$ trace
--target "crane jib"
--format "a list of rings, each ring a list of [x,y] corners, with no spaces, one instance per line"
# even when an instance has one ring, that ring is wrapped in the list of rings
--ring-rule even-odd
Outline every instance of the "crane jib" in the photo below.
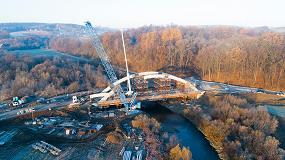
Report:
[[[91,34],[92,45],[94,46],[99,57],[106,73],[111,83],[112,84],[118,80],[118,79],[112,66],[109,58],[107,55],[107,54],[95,30],[92,26],[90,22],[86,22],[86,27],[89,34],[90,36]],[[130,104],[132,104],[135,98],[131,98],[133,99],[129,105],[129,102],[127,100],[124,92],[120,85],[119,85],[114,88],[111,88],[118,94],[120,99],[127,111],[129,110]],[[114,87],[113,84],[112,87]],[[133,97],[135,97],[134,95]]]

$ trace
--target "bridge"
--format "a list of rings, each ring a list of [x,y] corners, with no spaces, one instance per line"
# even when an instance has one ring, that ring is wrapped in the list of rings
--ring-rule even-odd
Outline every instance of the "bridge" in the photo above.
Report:
[[[141,101],[155,101],[168,99],[181,98],[189,98],[196,99],[205,93],[197,89],[194,84],[181,78],[166,73],[160,72],[142,72],[140,73],[136,73],[129,76],[132,86],[132,90],[136,92],[137,94],[136,100]],[[121,86],[125,89],[127,88],[127,82],[128,78],[127,76],[118,80],[112,84],[112,88],[110,85],[101,92],[90,95],[90,100],[95,101],[94,106],[107,107],[113,105],[117,106],[122,104],[118,96],[115,92],[116,87]],[[131,102],[131,98],[127,98],[127,102]]]

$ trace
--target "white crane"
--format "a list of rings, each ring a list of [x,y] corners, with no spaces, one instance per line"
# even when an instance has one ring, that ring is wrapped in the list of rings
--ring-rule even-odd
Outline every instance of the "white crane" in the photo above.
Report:
[[[133,93],[131,89],[130,78],[128,67],[127,59],[125,46],[124,39],[123,30],[121,30],[121,35],[123,46],[124,55],[125,59],[125,62],[127,74],[127,78],[128,92],[125,94],[129,95],[133,95],[131,94]]]
[[[120,99],[124,106],[127,112],[129,111],[132,106],[134,101],[137,94],[134,94],[132,98],[130,103],[127,101],[126,96],[123,90],[119,84],[116,88],[114,88],[113,83],[117,81],[118,79],[112,66],[109,58],[96,32],[95,29],[89,21],[88,20],[85,24],[87,29],[87,31],[91,37],[92,43],[93,47],[94,46],[99,57],[110,81],[111,83],[111,88],[119,95]],[[124,48],[124,54],[125,52],[125,46]],[[128,67],[127,69],[127,75],[128,73]],[[125,55],[125,60],[126,58],[126,53]],[[127,67],[127,63],[126,61],[126,65]],[[122,38],[123,40],[123,35]]]

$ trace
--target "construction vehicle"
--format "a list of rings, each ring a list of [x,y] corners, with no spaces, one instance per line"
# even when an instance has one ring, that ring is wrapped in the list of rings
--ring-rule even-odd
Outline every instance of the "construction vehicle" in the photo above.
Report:
[[[21,105],[25,102],[22,100],[18,98],[20,97],[13,97],[12,102],[13,103],[11,103],[13,107],[16,107]]]
[[[120,85],[119,85],[115,87],[115,86],[112,84],[118,80],[118,79],[112,66],[109,58],[105,50],[95,29],[89,21],[88,20],[85,24],[86,26],[86,30],[91,37],[91,40],[92,44],[95,48],[98,55],[110,81],[111,85],[111,89],[113,89],[117,95],[119,95],[120,100],[123,104],[125,108],[125,111],[128,113],[134,104],[135,98],[137,94],[132,92],[128,92],[131,93],[131,102],[128,102],[125,94],[124,91]],[[124,54],[125,52],[125,47],[124,49]]]

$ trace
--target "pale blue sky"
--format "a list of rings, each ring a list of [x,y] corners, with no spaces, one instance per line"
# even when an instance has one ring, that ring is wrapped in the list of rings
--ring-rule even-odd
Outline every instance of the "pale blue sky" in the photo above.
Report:
[[[23,22],[70,23],[83,24],[84,21],[89,20],[95,24],[103,26],[124,28],[129,27],[135,27],[152,24],[157,25],[175,24],[188,25],[233,25],[254,27],[255,26],[285,26],[285,0],[0,0],[0,23],[5,22]]]

